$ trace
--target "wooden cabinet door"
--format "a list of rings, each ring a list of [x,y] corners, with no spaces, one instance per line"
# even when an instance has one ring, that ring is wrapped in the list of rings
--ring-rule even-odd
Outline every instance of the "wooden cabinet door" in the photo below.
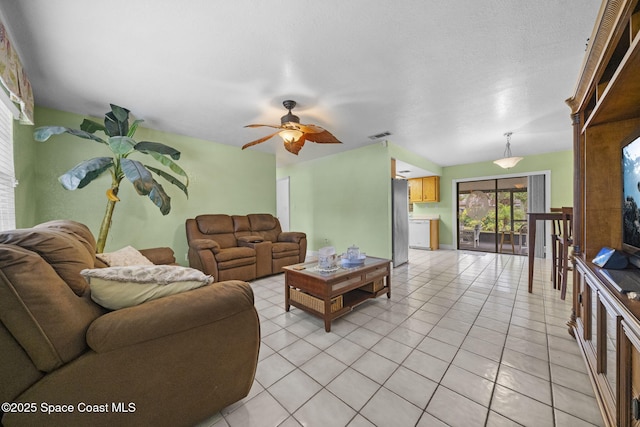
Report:
[[[439,249],[439,220],[431,220],[430,223],[430,246],[431,250],[435,250]]]
[[[423,178],[416,178],[408,180],[409,184],[409,202],[423,202]]]
[[[431,176],[422,178],[422,202],[440,202],[439,193],[439,176]]]

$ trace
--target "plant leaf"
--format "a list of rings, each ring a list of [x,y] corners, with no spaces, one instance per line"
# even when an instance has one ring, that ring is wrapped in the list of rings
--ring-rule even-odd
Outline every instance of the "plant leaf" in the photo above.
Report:
[[[153,179],[152,189],[149,193],[149,197],[156,206],[158,206],[162,214],[166,215],[170,212],[171,208],[170,201],[170,197],[166,193],[161,185]]]
[[[162,164],[170,168],[174,172],[186,178],[186,182],[185,185],[188,186],[189,184],[189,179],[186,173],[179,165],[174,162],[169,158],[155,152],[148,152],[152,157]]]
[[[106,131],[105,126],[101,124],[87,119],[84,119],[80,126],[80,129],[89,133],[94,133],[97,131],[101,131],[105,132]]]
[[[108,169],[113,166],[113,159],[110,157],[100,157],[87,160],[82,162],[58,178],[59,181],[66,190],[73,190],[84,187]]]
[[[127,122],[130,111],[131,110],[118,106],[114,104],[110,104],[113,113],[116,119],[120,122]]]
[[[166,179],[168,181],[182,190],[188,198],[188,190],[186,185],[181,182],[181,181],[169,174],[159,169],[146,165],[145,166],[146,168],[151,171]]]
[[[114,136],[109,138],[109,145],[111,149],[115,154],[120,155],[125,155],[129,153],[134,150],[136,143],[132,138],[125,136]]]
[[[128,135],[129,126],[128,122],[128,118],[129,110],[123,108],[112,104],[111,103],[112,111],[105,114],[105,120],[104,118],[105,127],[109,136],[124,136]]]
[[[134,160],[124,158],[121,161],[122,170],[127,178],[134,186],[138,194],[143,195],[148,195],[153,188],[154,181],[150,172],[146,169],[142,163]]]
[[[154,152],[165,155],[169,155],[173,160],[179,160],[181,153],[177,150],[171,147],[161,143],[156,142],[144,141],[140,141],[134,148],[138,151],[148,154],[150,152]]]
[[[103,139],[91,133],[80,130],[59,126],[45,126],[37,128],[34,132],[34,139],[42,142],[48,140],[51,136],[66,133],[85,139],[90,139],[104,144],[108,144]]]
[[[145,121],[141,119],[136,119],[131,125],[129,129],[128,134],[129,137],[133,137],[136,131],[139,124]]]

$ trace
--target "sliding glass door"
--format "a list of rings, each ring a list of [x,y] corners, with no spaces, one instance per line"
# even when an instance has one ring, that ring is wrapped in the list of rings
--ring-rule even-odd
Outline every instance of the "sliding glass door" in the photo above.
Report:
[[[458,215],[458,249],[488,252],[494,252],[518,254],[525,254],[527,250],[526,246],[527,238],[527,177],[511,178],[461,182],[457,184]]]

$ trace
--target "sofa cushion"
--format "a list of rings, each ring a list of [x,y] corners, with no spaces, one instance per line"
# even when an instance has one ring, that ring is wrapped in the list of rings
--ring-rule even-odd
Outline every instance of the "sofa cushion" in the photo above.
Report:
[[[274,216],[270,214],[249,214],[248,218],[251,224],[251,229],[254,231],[260,231],[271,230],[275,228],[277,224]]]
[[[113,252],[96,254],[96,257],[109,266],[121,266],[144,265],[154,265],[151,261],[143,255],[137,250],[131,246],[127,246],[125,247]]]
[[[222,248],[227,248],[237,246],[236,238],[234,234],[234,227],[232,217],[224,214],[211,214],[209,215],[200,215],[195,218],[199,232],[202,233],[202,238],[209,238],[216,241],[220,246]]]
[[[233,215],[232,217],[234,225],[234,231],[237,232],[246,232],[251,231],[251,226],[248,217],[246,216],[237,215]]]
[[[68,286],[72,289],[75,294],[80,296],[89,290],[86,282],[79,273],[82,269],[94,267],[96,254],[88,252],[87,247],[77,238],[65,231],[45,228],[11,230],[0,234],[0,243],[16,245],[38,254],[45,259]]]
[[[79,356],[86,351],[85,333],[91,322],[104,313],[104,309],[93,303],[87,296],[81,297],[77,296],[47,261],[37,253],[15,245],[0,245],[0,320],[24,349],[38,369],[44,372],[50,372]],[[45,242],[45,246],[52,247],[51,242]],[[75,274],[84,281],[78,270]]]
[[[274,243],[272,246],[272,252],[274,255],[279,253],[288,252],[294,252],[297,254],[299,251],[299,245],[295,243],[287,242],[277,242],[279,243]]]
[[[180,266],[156,265],[152,266],[126,266],[84,270],[80,273],[86,278],[91,288],[91,298],[101,306],[114,310],[134,306],[148,301],[198,288],[213,282],[213,278],[195,269]]]
[[[299,245],[294,243],[284,242],[274,243],[272,247],[272,257],[274,260],[289,257],[299,257]]]
[[[223,262],[237,259],[248,258],[255,258],[256,254],[255,250],[253,248],[245,247],[234,247],[230,248],[222,249],[217,254],[216,252],[215,257],[218,262]]]
[[[85,247],[88,253],[95,256],[96,248],[96,241],[90,229],[85,224],[70,220],[53,220],[33,226],[34,229],[43,228],[61,231],[70,235],[75,239],[79,240]]]
[[[234,230],[232,217],[224,214],[209,214],[207,215],[200,215],[195,218],[198,225],[198,228],[201,233],[208,234],[233,233]]]
[[[272,214],[249,214],[248,216],[251,226],[252,232],[261,236],[266,240],[273,242],[278,241],[278,237],[281,232],[281,228],[277,219]]]
[[[222,274],[225,270],[241,267],[251,267],[253,270],[253,275],[248,277],[249,278],[237,279],[238,280],[251,280],[255,278],[256,263],[257,257],[250,257],[244,258],[232,259],[228,261],[223,261],[217,263],[218,270],[221,276],[219,279],[220,281],[229,280],[236,280],[231,277],[238,277],[233,275],[230,276],[226,275],[223,279]]]

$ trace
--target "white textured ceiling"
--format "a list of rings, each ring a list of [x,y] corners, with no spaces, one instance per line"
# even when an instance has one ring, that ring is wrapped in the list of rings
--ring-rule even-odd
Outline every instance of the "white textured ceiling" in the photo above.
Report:
[[[287,98],[299,102],[295,112],[303,123],[320,124],[345,143],[340,146],[307,143],[298,157],[283,150],[281,140],[274,138],[251,149],[274,152],[280,166],[374,143],[367,136],[387,131],[392,134],[386,139],[443,166],[484,161],[502,157],[506,131],[512,131],[512,153],[519,156],[572,149],[572,134],[569,109],[563,101],[571,96],[601,2],[597,0],[456,0],[446,1],[404,0],[400,1],[342,0],[218,0],[108,0],[0,0],[0,12],[32,82],[37,105],[101,117],[112,103],[127,107],[149,127],[239,147],[268,133],[269,129],[247,129],[242,126],[252,123],[279,124],[279,119],[286,111],[280,103]]]

